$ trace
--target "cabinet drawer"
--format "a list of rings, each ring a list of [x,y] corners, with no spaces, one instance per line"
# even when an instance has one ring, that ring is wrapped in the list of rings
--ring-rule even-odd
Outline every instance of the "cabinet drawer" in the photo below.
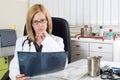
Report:
[[[104,53],[100,52],[102,53],[98,52],[90,52],[90,56],[92,57],[97,56],[102,56],[101,60],[110,61],[114,60],[112,58],[112,53]]]
[[[71,49],[74,50],[87,50],[88,52],[89,48],[89,44],[87,43],[79,42],[75,41],[77,42],[71,42]]]
[[[71,57],[71,61],[75,61],[81,59],[86,59],[89,55],[90,54],[86,51],[72,51]]]
[[[112,44],[107,44],[95,43],[90,43],[90,51],[105,52],[109,52],[112,53]]]

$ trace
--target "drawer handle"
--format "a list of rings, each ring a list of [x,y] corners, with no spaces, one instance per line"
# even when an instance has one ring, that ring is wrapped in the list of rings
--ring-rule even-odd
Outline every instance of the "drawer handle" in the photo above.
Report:
[[[80,47],[80,45],[76,45],[76,47]]]
[[[98,49],[102,49],[102,47],[98,47]]]
[[[78,54],[77,52],[76,56],[80,56],[79,52]]]

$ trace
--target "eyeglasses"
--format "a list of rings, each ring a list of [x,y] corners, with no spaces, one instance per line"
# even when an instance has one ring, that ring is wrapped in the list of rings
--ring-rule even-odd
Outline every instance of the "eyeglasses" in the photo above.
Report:
[[[39,20],[33,20],[33,22],[31,22],[35,25],[38,25],[40,22],[40,24],[44,24],[48,21],[45,19],[40,19],[42,20],[37,21]]]

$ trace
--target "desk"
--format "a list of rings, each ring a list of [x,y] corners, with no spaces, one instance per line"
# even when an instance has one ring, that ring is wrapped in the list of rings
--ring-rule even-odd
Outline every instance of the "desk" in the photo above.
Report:
[[[61,71],[49,74],[39,76],[31,77],[31,79],[29,80],[103,80],[99,78],[101,77],[97,76],[99,77],[89,77],[87,74],[87,60],[86,59],[82,59],[80,60],[79,60],[69,64],[68,67]],[[101,63],[101,67],[106,66],[104,65],[108,65],[112,67],[116,67],[120,67],[119,64],[120,66],[120,63],[116,62],[112,62],[114,63],[106,61],[101,61],[100,65]]]

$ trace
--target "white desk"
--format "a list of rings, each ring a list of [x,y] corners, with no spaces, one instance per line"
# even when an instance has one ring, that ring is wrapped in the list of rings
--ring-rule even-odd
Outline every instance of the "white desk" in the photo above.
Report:
[[[50,74],[48,74],[40,76],[32,77],[31,80],[103,80],[99,78],[101,77],[97,76],[99,77],[89,77],[87,74],[87,60],[85,59],[81,59],[83,60],[79,60],[75,62],[69,64],[67,68],[66,69],[59,72],[54,73]],[[116,62],[114,62],[114,66],[112,62],[101,61],[101,67],[107,65],[111,66],[112,67],[120,67],[120,63]]]

